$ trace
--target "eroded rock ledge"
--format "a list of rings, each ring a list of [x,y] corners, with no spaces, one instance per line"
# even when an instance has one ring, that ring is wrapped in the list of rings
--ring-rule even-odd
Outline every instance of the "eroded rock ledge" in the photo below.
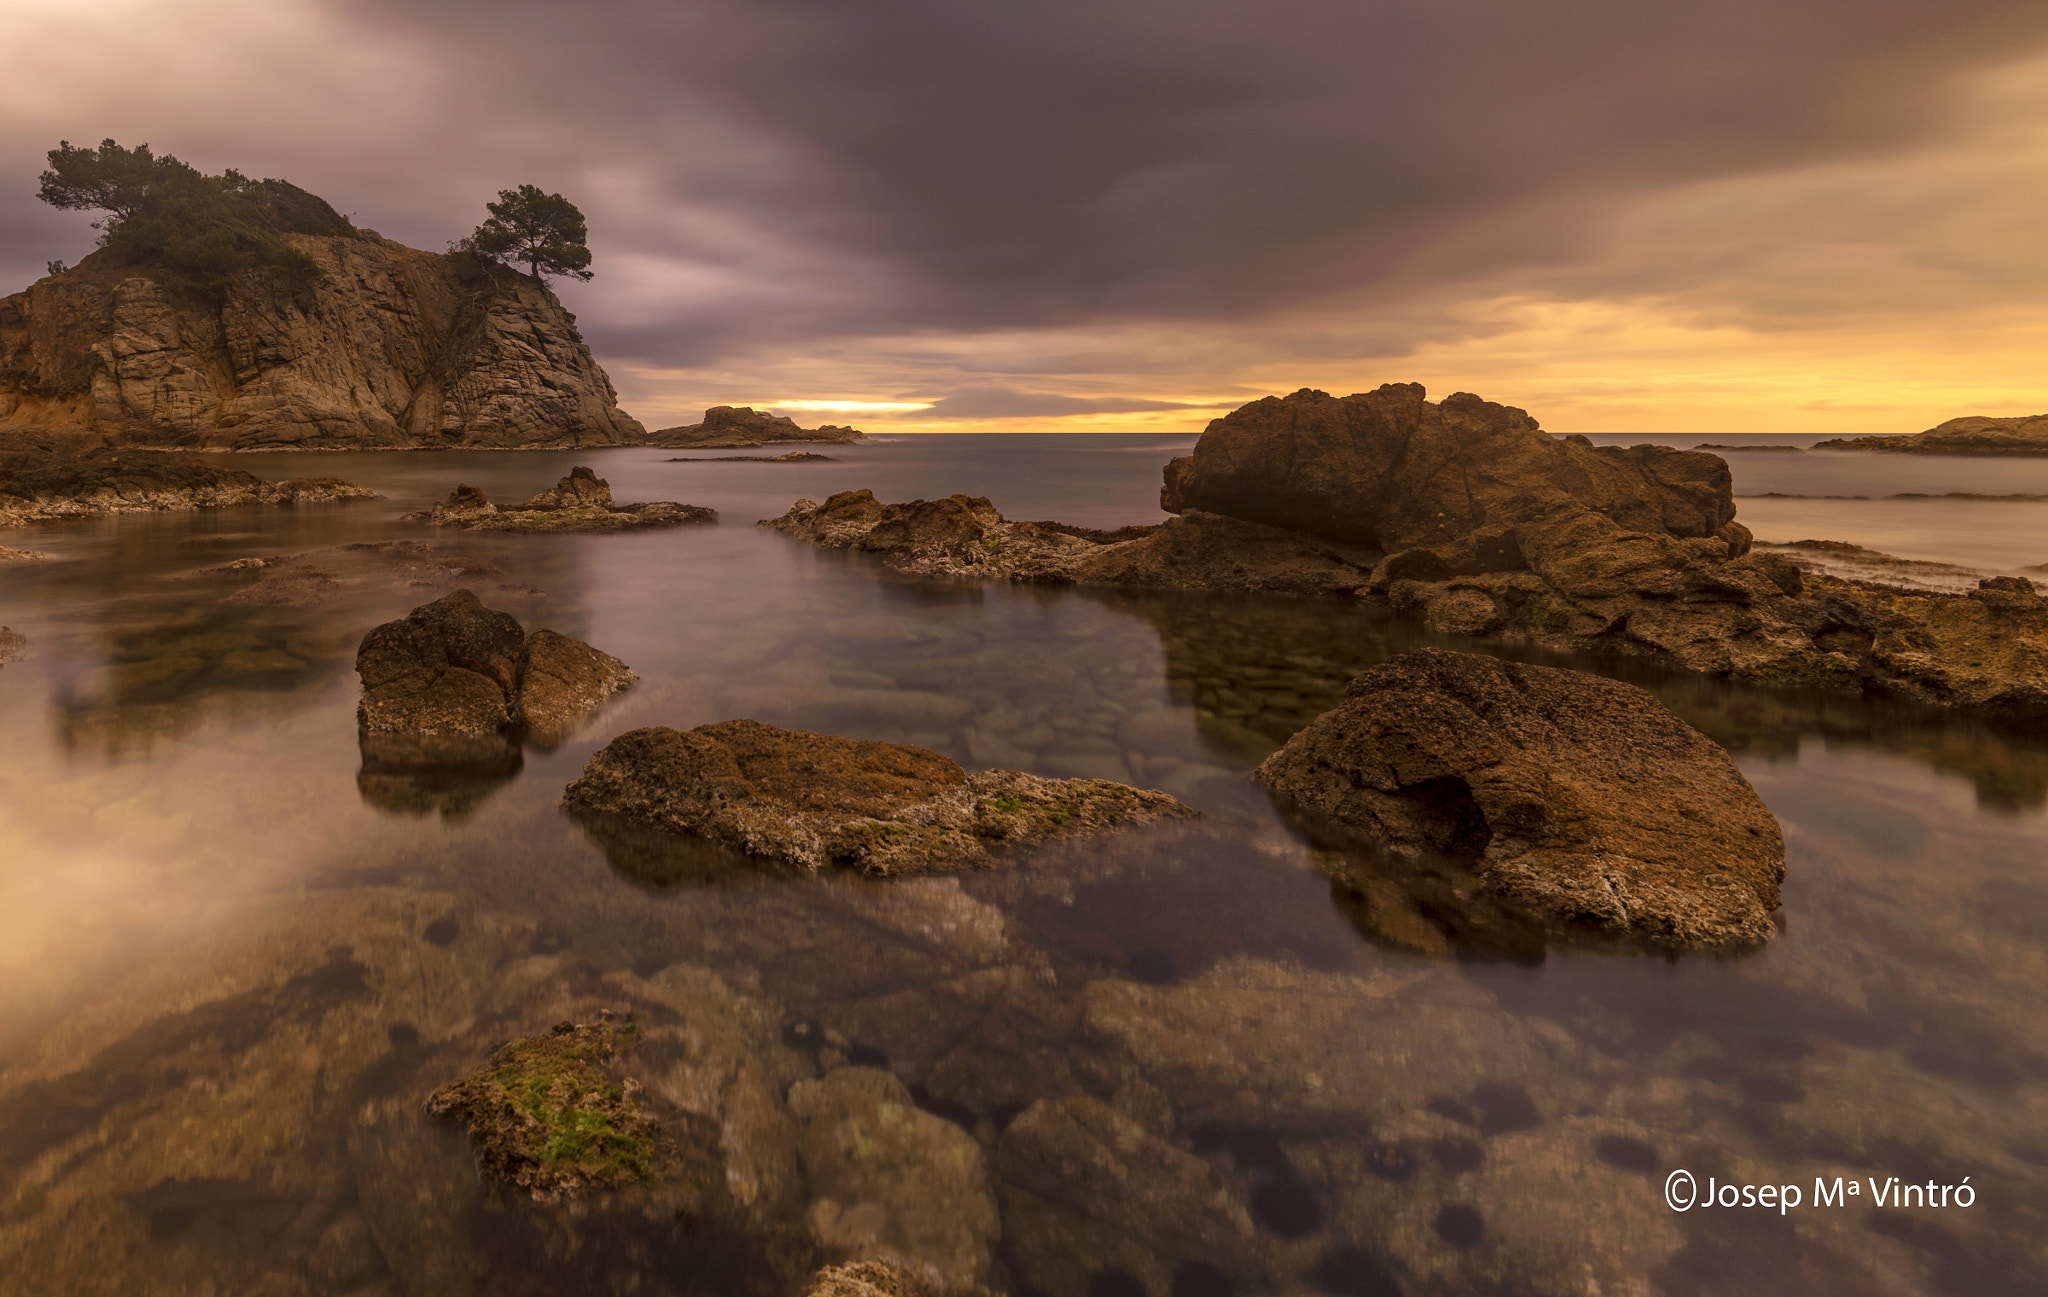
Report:
[[[1255,402],[1211,424],[1193,454],[1168,464],[1162,504],[1181,515],[1161,525],[1104,532],[1052,523],[1010,522],[979,496],[883,505],[865,490],[804,502],[764,524],[814,544],[868,552],[907,572],[1029,581],[1323,595],[1384,604],[1441,632],[1596,654],[1653,657],[1702,674],[1842,687],[2022,720],[2048,717],[2048,606],[2024,578],[1987,578],[1966,595],[1905,591],[1807,573],[1780,554],[1756,552],[1736,513],[1725,460],[1656,446],[1597,449],[1583,438],[1554,440],[1522,411],[1462,393],[1432,404],[1414,384],[1339,399],[1311,390]]]
[[[181,511],[248,505],[299,505],[381,497],[376,491],[335,478],[302,478],[283,481],[266,480],[244,471],[226,468],[196,455],[93,449],[73,451],[49,447],[0,454],[0,525],[15,525],[60,518],[123,513]]]
[[[751,720],[729,720],[684,732],[653,726],[622,734],[590,760],[581,777],[566,788],[562,805],[572,811],[618,815],[810,872],[831,864],[875,875],[957,871],[986,867],[1005,849],[1143,822],[1194,818],[1197,813],[1169,795],[1100,779],[1047,779],[1020,772],[996,770],[970,774],[948,758],[923,747],[788,730]]]
[[[1529,912],[1551,931],[1632,937],[1678,949],[1740,949],[1768,941],[1784,872],[1784,843],[1777,821],[1723,750],[1638,687],[1591,674],[1439,649],[1396,656],[1354,678],[1341,705],[1319,717],[1259,767],[1258,778],[1285,806],[1306,812],[1326,831],[1355,836],[1369,855],[1438,858],[1468,865],[1490,892]],[[1381,874],[1362,859],[1336,871],[1369,895]]]
[[[471,531],[492,530],[539,532],[587,531],[602,532],[716,523],[719,515],[712,509],[669,501],[615,505],[608,483],[586,466],[576,466],[552,488],[537,494],[520,505],[500,507],[492,503],[481,489],[464,483],[430,511],[407,515],[408,520]]]

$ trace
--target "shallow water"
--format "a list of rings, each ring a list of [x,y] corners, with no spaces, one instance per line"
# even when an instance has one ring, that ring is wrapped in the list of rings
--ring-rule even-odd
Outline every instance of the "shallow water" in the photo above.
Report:
[[[885,1069],[980,1149],[1003,1213],[990,1278],[1017,1294],[1765,1292],[2036,1293],[2048,1284],[2048,876],[2048,744],[1947,715],[1636,670],[1629,675],[1729,749],[1785,827],[1789,864],[1779,940],[1748,959],[1666,958],[1452,938],[1449,957],[1429,956],[1326,878],[1247,773],[1367,664],[1430,640],[1377,615],[1319,603],[972,586],[913,580],[749,526],[801,497],[867,485],[885,500],[968,490],[1015,516],[1102,525],[1155,520],[1159,464],[1187,438],[931,438],[834,449],[830,464],[664,463],[692,452],[248,457],[263,474],[331,473],[378,487],[390,500],[319,508],[114,518],[24,529],[6,542],[59,557],[0,570],[0,620],[29,637],[30,657],[0,668],[0,1122],[0,1293],[779,1292],[813,1255],[824,1182],[786,1117],[762,1118],[727,1161],[755,1214],[690,1234],[629,1213],[570,1219],[479,1191],[459,1140],[419,1105],[501,1041],[613,1002],[680,1025],[732,1115],[750,1067],[785,1083],[848,1064]],[[934,747],[967,765],[1113,778],[1170,790],[1206,812],[1197,830],[1119,837],[958,880],[775,882],[701,871],[692,858],[577,827],[554,809],[562,787],[617,732],[735,717]],[[353,650],[365,629],[458,586],[626,659],[642,682],[559,749],[454,780],[364,770],[355,742]],[[396,520],[465,479],[506,500],[539,490],[581,458],[625,500],[673,498],[720,509],[722,526],[604,537],[444,537]],[[1080,1177],[1112,1186],[1078,1205],[1020,1185],[1020,1112],[1079,1094],[1110,1101],[1176,1152]],[[1815,1178],[1972,1184],[1973,1207],[1811,1206]],[[1661,1186],[1675,1168],[1724,1182],[1802,1185],[1800,1208],[1670,1211]],[[259,602],[256,577],[200,572],[240,557],[309,552],[330,581],[299,601]],[[1820,502],[1825,536],[1910,553],[1857,530],[1864,502]],[[1778,456],[1735,460],[1738,489],[1787,489]],[[1813,494],[1868,492],[1862,459],[1833,480],[1801,464]],[[950,1196],[912,1197],[897,1216],[949,1220]],[[1227,1206],[1191,1206],[1191,1168],[1215,1177]],[[870,1195],[927,1184],[915,1158]],[[424,538],[424,554],[338,548]],[[1919,556],[1964,561],[1932,532]]]

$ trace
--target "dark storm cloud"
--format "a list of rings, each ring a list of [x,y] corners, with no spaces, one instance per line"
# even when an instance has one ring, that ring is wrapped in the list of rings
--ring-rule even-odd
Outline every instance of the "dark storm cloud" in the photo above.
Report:
[[[7,135],[7,229],[50,229],[25,196],[49,136],[145,138],[202,166],[292,177],[391,237],[436,248],[474,224],[494,189],[526,180],[571,194],[590,216],[599,280],[564,291],[607,360],[698,367],[751,348],[829,346],[923,331],[1027,329],[1119,318],[1222,322],[1366,291],[1398,272],[1440,281],[1572,259],[1588,226],[1555,194],[1619,194],[1879,149],[1921,133],[1948,74],[2048,39],[2048,8],[2023,0],[1727,0],[1701,5],[1613,0],[1032,0],[664,0],[445,2],[430,0],[191,0],[211,15],[165,31],[218,64],[184,79],[155,34],[128,55],[111,47],[134,22],[110,16],[75,79],[102,78],[96,98]],[[1512,211],[1487,238],[1445,244],[1445,232]],[[9,245],[24,265],[82,250]],[[934,374],[930,397],[958,380]]]
[[[1542,190],[1663,183],[1871,147],[1914,132],[1943,73],[2008,52],[2048,32],[2048,9],[2011,0],[1740,0],[1684,5],[1624,0],[1409,0],[1405,3],[1211,0],[1049,0],[1004,4],[933,0],[753,0],[743,4],[498,4],[483,23],[476,5],[390,4],[370,8],[398,39],[433,38],[475,110],[441,131],[454,148],[492,112],[545,119],[597,152],[646,166],[675,200],[729,205],[762,226],[886,269],[898,292],[889,302],[808,317],[826,329],[1054,324],[1098,311],[1193,317],[1261,310],[1371,282],[1446,225]],[[710,109],[735,131],[685,158],[662,146],[675,120]],[[1559,256],[1573,232],[1535,228],[1474,255],[1508,262]],[[778,167],[721,178],[718,160],[767,143],[781,152]],[[608,339],[641,354],[657,353],[661,328]]]

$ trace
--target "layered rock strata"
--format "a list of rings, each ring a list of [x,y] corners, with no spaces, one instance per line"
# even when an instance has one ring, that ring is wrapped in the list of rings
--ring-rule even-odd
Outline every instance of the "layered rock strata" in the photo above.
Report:
[[[2048,456],[2048,413],[2033,416],[2005,417],[1967,416],[1949,420],[1923,432],[1906,436],[1872,436],[1826,440],[1815,444],[1814,450],[1875,452],[1905,454],[2034,457]]]
[[[1258,768],[1258,779],[1284,805],[1306,811],[1320,828],[1356,838],[1369,851],[1448,858],[1469,865],[1486,887],[1562,933],[1596,931],[1682,949],[1738,949],[1768,941],[1784,872],[1784,842],[1777,822],[1723,750],[1638,687],[1591,674],[1440,650],[1421,650],[1393,658],[1356,676],[1339,706],[1315,720]]]
[[[408,520],[471,531],[490,530],[541,532],[587,531],[605,532],[716,523],[719,515],[712,509],[669,501],[614,504],[608,483],[586,466],[577,466],[551,489],[538,493],[520,505],[501,507],[492,503],[480,488],[463,483],[429,511],[407,515]]]
[[[877,876],[987,868],[1003,850],[1140,823],[1192,818],[1196,813],[1169,795],[1099,779],[1046,779],[1015,771],[994,770],[971,774],[949,759],[926,748],[783,729],[750,720],[729,720],[683,732],[660,726],[623,733],[589,761],[581,777],[566,788],[562,804],[573,811],[617,815],[809,872],[833,864]]]
[[[867,440],[865,433],[850,427],[826,424],[810,430],[798,426],[792,419],[748,407],[719,406],[708,408],[698,424],[659,429],[648,435],[648,444],[664,448],[745,448],[777,443],[852,444]]]
[[[67,437],[102,446],[205,450],[547,448],[640,444],[646,431],[617,407],[616,395],[564,307],[545,286],[521,275],[403,246],[367,230],[351,236],[285,235],[322,273],[304,294],[286,290],[257,274],[236,282],[218,306],[168,293],[148,268],[116,264],[101,253],[0,301],[0,446],[40,435]]]
[[[249,505],[299,505],[381,497],[376,491],[334,478],[305,478],[274,482],[191,455],[88,449],[81,451],[44,442],[34,448],[0,454],[0,527],[61,518],[124,513],[181,511]]]
[[[764,524],[814,544],[867,552],[906,572],[1030,581],[1327,595],[1386,605],[1435,631],[1600,655],[1651,657],[1703,674],[1840,687],[2022,720],[2048,717],[2048,611],[2023,578],[1989,578],[1962,595],[1897,590],[1805,572],[1780,553],[1755,552],[1735,513],[1726,463],[1711,455],[1652,447],[1594,449],[1585,439],[1552,440],[1524,412],[1459,394],[1433,405],[1411,384],[1338,400],[1311,390],[1256,402],[1212,424],[1193,454],[1167,465],[1163,505],[1181,514],[1163,525],[1108,532],[1004,519],[985,498],[960,496],[885,506],[864,490],[803,502]]]
[[[357,716],[366,758],[406,763],[462,763],[498,760],[524,736],[544,745],[563,740],[580,719],[634,682],[635,676],[622,662],[578,640],[544,629],[527,634],[513,616],[487,608],[469,590],[459,590],[369,632],[358,650],[356,668],[365,689]]]

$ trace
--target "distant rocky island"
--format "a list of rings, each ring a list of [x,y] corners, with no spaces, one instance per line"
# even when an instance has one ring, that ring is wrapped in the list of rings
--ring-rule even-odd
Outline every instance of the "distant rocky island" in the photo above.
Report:
[[[2009,417],[1966,416],[1953,419],[1918,434],[1898,436],[1871,436],[1835,439],[1816,443],[1813,450],[1876,452],[1906,454],[2035,457],[2048,456],[2048,414]]]
[[[181,290],[174,277],[103,250],[0,301],[0,448],[49,444],[178,450],[562,449],[644,444],[645,429],[618,408],[615,391],[557,297],[535,279],[472,258],[411,248],[333,217],[316,227],[346,233],[309,233],[287,226],[278,235],[319,271],[295,283],[253,272],[232,279],[218,301]]]
[[[828,424],[805,430],[789,418],[743,406],[718,406],[707,409],[698,424],[660,429],[651,434],[647,444],[660,448],[693,449],[749,448],[778,443],[823,444],[852,444],[867,441],[866,434],[854,428]]]

